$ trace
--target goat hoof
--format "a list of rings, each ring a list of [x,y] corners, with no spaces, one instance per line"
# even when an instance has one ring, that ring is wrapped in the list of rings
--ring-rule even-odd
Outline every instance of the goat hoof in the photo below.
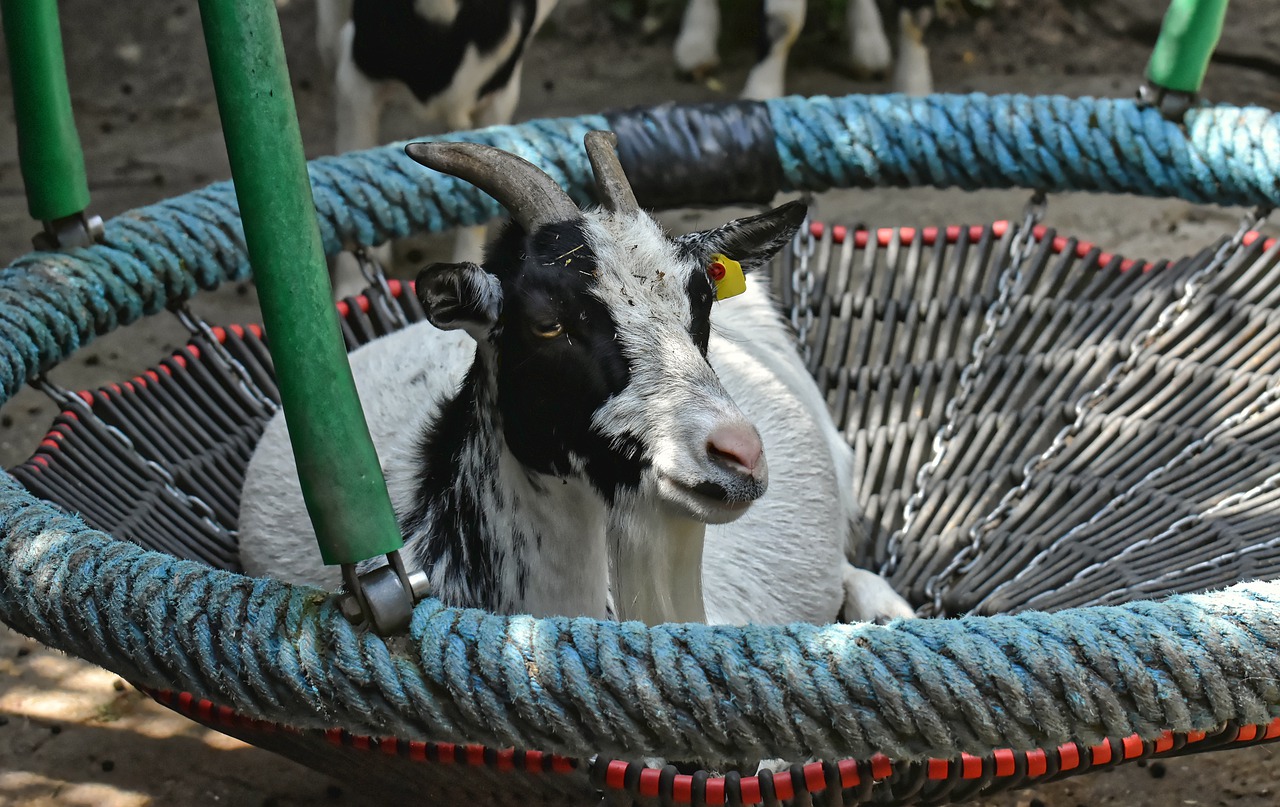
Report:
[[[842,620],[848,622],[869,622],[882,625],[898,619],[915,618],[915,612],[907,601],[893,589],[887,581],[875,573],[846,564],[842,580],[845,593],[845,601],[840,615]]]

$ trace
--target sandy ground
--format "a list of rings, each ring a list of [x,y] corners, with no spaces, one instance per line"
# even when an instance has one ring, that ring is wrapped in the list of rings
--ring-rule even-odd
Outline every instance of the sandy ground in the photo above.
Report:
[[[246,805],[361,804],[369,801],[327,777],[195,725],[150,702],[110,673],[53,652],[0,626],[0,805]],[[228,171],[194,4],[184,0],[128,5],[66,0],[60,3],[76,112],[87,156],[95,211],[105,217],[224,178]],[[1165,4],[1151,1],[1025,0],[987,18],[935,30],[933,38],[938,90],[1129,96],[1136,84]],[[611,24],[601,5],[578,1],[561,8],[530,54],[518,118],[569,115],[652,102],[727,99],[741,83],[750,59],[751,19],[731,25],[718,85],[677,82],[669,63],[670,30],[646,40]],[[1172,804],[1256,807],[1275,804],[1280,785],[1280,760],[1269,746],[1133,766],[990,799],[984,804],[1014,807]],[[1048,223],[1114,251],[1153,258],[1178,256],[1235,227],[1238,211],[1126,198],[1062,195],[1050,200]],[[923,190],[824,194],[818,202],[820,219],[869,225],[975,223],[1018,216],[1028,194],[1020,191],[977,193]],[[1280,108],[1280,8],[1271,0],[1236,0],[1206,92],[1212,99]],[[60,384],[79,389],[125,377],[155,361],[185,337],[175,320],[160,316],[90,345],[52,374]],[[280,9],[308,155],[327,153],[332,146],[331,96],[314,50],[311,4],[298,0]],[[810,95],[885,91],[883,81],[858,81],[844,67],[838,34],[814,26],[806,33],[793,58],[790,90]],[[0,254],[10,259],[27,250],[34,225],[26,218],[12,126],[0,126]],[[10,465],[27,457],[55,412],[41,395],[26,391],[6,407],[0,419],[0,462]],[[199,298],[193,307],[215,322],[256,320],[254,290],[248,284]],[[423,133],[417,122],[397,113],[384,131],[388,138]],[[677,227],[697,220],[692,215],[667,217]]]

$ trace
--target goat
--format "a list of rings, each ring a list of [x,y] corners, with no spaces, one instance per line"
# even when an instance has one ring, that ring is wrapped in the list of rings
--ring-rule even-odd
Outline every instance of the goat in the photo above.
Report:
[[[454,131],[511,123],[519,99],[523,59],[526,47],[555,5],[557,0],[317,0],[317,43],[323,65],[334,78],[336,120],[335,149],[339,153],[374,147],[380,143],[379,131],[383,108],[399,93],[426,123]],[[479,260],[486,228],[478,227],[460,230],[454,248],[454,261]],[[340,297],[364,286],[348,255],[335,264],[331,275]]]
[[[409,474],[389,468],[410,564],[428,572],[432,592],[448,604],[484,607],[495,612],[605,616],[608,572],[605,545],[607,506],[648,469],[663,482],[663,504],[704,522],[736,519],[767,487],[767,468],[759,436],[729,397],[705,360],[714,283],[707,274],[707,249],[734,255],[748,266],[766,261],[794,232],[804,214],[803,206],[791,205],[702,234],[697,243],[669,240],[649,216],[611,209],[581,212],[549,176],[515,156],[490,147],[458,144],[411,144],[406,150],[416,161],[467,180],[499,200],[513,217],[491,247],[484,268],[473,263],[435,264],[419,274],[417,290],[431,327],[462,332],[475,341],[469,367],[459,362],[463,347],[452,339],[435,342],[410,329],[371,353],[402,346],[394,385],[377,389],[409,405],[389,422],[403,428],[405,411],[423,413],[408,439],[381,456],[405,452]],[[241,553],[247,572],[279,572],[306,557],[307,530],[279,518],[301,502],[294,469],[281,469],[280,421],[270,425],[249,467],[242,506]],[[588,146],[603,188],[621,176],[610,146],[593,139]],[[367,382],[361,386],[374,425],[380,413]],[[362,352],[353,355],[356,376],[362,376]],[[451,357],[452,373],[432,372]],[[287,536],[293,545],[273,544],[270,536]]]
[[[833,426],[762,284],[712,312],[713,285],[705,273],[711,254],[733,255],[748,269],[764,264],[794,234],[805,212],[796,202],[713,230],[669,239],[636,205],[611,149],[587,144],[606,209],[579,213],[549,178],[509,154],[493,167],[558,202],[557,222],[534,225],[520,216],[492,246],[486,268],[428,267],[417,284],[429,320],[367,344],[351,354],[352,368],[407,539],[411,564],[429,570],[433,592],[447,602],[506,612],[602,616],[611,577],[617,615],[647,621],[831,621],[838,616],[852,582],[865,606],[851,617],[883,619],[910,614],[908,607],[877,577],[861,582],[846,560],[852,454]],[[241,509],[241,554],[247,571],[324,585],[337,582],[317,561],[281,417],[270,422],[249,466]],[[759,415],[789,477],[748,536],[713,527],[708,536],[711,584],[704,611],[701,576],[704,525],[737,520],[764,491],[766,473],[761,438],[733,399]],[[438,146],[410,146],[415,158],[460,176],[459,166],[430,156]],[[494,176],[473,167],[465,176],[514,209],[493,187]],[[758,586],[766,589],[744,606],[733,597]],[[455,144],[473,160],[494,150]],[[729,394],[715,374],[730,372]]]
[[[741,96],[758,101],[784,95],[786,63],[791,48],[804,25],[807,3],[803,0],[764,0],[759,60],[750,72]],[[934,15],[934,0],[892,0],[897,13],[899,29],[898,56],[892,82],[895,91],[915,95],[930,94],[933,85],[928,53],[922,38]],[[719,63],[717,44],[720,26],[720,12],[717,0],[688,0],[674,47],[675,63],[681,71],[699,77],[713,70]],[[846,19],[852,65],[859,71],[870,74],[884,73],[891,64],[891,52],[877,0],[847,0]]]

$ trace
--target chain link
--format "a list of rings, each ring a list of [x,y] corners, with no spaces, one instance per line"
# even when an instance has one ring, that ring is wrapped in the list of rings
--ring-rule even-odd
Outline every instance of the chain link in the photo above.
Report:
[[[1008,587],[1024,579],[1036,569],[1046,557],[1081,531],[1132,501],[1138,493],[1171,471],[1175,470],[1210,448],[1219,437],[1257,417],[1280,400],[1280,376],[1275,383],[1264,389],[1246,407],[1223,420],[1207,432],[1182,448],[1164,464],[1153,469],[1122,492],[1108,501],[1087,520],[1076,525],[1054,540],[1038,553],[1012,578],[999,585],[975,605],[975,609],[996,598]],[[1225,264],[1230,255],[1241,247],[1245,234],[1261,225],[1269,211],[1260,209],[1245,219],[1234,237],[1219,248],[1210,262],[1188,280],[1188,286],[1200,287],[1210,271]],[[1135,344],[1141,339],[1149,346],[1154,339],[1143,340],[1144,335],[1168,319],[1164,314],[1181,304],[1184,311],[1189,309],[1186,293],[1176,303],[1163,311],[1155,326],[1134,339]],[[1149,545],[1155,539],[1143,539],[1125,549],[1121,556],[1140,546]],[[1197,520],[1221,508],[1222,503],[1190,518]],[[1252,491],[1254,495],[1264,490],[1265,483]],[[1078,420],[1083,407],[1077,403],[1076,411]],[[1131,344],[1130,356],[1138,351]]]
[[[879,571],[882,576],[891,575],[900,563],[903,539],[912,527],[929,493],[934,476],[941,465],[958,430],[957,421],[973,393],[980,373],[984,370],[988,352],[998,331],[1008,323],[1012,313],[1012,301],[1021,288],[1023,277],[1022,269],[1024,262],[1034,254],[1036,243],[1034,228],[1043,220],[1047,202],[1043,194],[1036,193],[1027,204],[1021,227],[1012,238],[1009,248],[1009,262],[997,280],[997,296],[984,312],[984,328],[972,345],[970,359],[961,370],[955,395],[943,406],[944,422],[932,439],[932,457],[915,474],[913,492],[903,507],[903,525],[891,534],[886,547],[887,556]]]
[[[352,251],[356,259],[359,270],[369,287],[371,303],[376,306],[386,319],[395,324],[397,329],[407,327],[408,321],[403,310],[398,303],[388,284],[384,268],[370,254],[364,246],[357,246]]]
[[[1008,490],[988,515],[970,527],[967,533],[968,543],[957,552],[948,565],[926,583],[925,592],[931,601],[921,615],[939,615],[943,613],[942,600],[956,578],[971,571],[983,550],[985,536],[1011,513],[1014,506],[1033,486],[1039,473],[1081,432],[1093,409],[1119,386],[1121,379],[1133,371],[1144,356],[1146,350],[1170,332],[1192,306],[1209,278],[1227,264],[1231,256],[1240,249],[1247,234],[1259,226],[1269,211],[1258,208],[1243,219],[1235,235],[1221,245],[1207,264],[1192,274],[1185,282],[1183,294],[1160,312],[1154,324],[1140,332],[1130,341],[1125,359],[1111,367],[1101,383],[1073,405],[1073,421],[1060,430],[1041,453],[1030,458],[1023,466],[1021,484]],[[1147,476],[1156,478],[1167,470],[1167,465]],[[1202,444],[1195,451],[1204,450]]]
[[[1280,472],[1269,476],[1253,488],[1228,495],[1217,503],[1201,511],[1175,520],[1158,535],[1136,541],[1118,554],[1098,563],[1093,564],[1077,572],[1067,584],[1074,583],[1086,577],[1100,567],[1122,561],[1130,554],[1144,547],[1158,543],[1180,531],[1199,523],[1207,517],[1247,501],[1280,486]],[[1271,538],[1266,541],[1241,548],[1233,548],[1228,552],[1209,560],[1188,566],[1181,566],[1143,582],[1157,586],[1178,576],[1206,568],[1214,568],[1221,562],[1237,558],[1242,555],[1274,546],[1280,538]],[[1109,591],[1104,595],[1093,598],[1080,604],[1084,606],[1099,604],[1108,597],[1115,595],[1116,591]],[[1032,598],[1026,605],[1031,606],[1037,598]]]
[[[808,337],[814,322],[811,300],[816,284],[816,278],[811,262],[817,247],[817,240],[813,235],[810,217],[807,215],[792,240],[793,269],[790,278],[792,294],[792,303],[790,318],[803,360],[807,365],[810,360],[812,352]]]
[[[1246,555],[1280,546],[1280,536],[1275,536],[1263,541],[1242,547],[1232,547],[1226,552],[1200,562],[1172,569],[1143,582],[1158,590],[1181,575],[1190,575],[1205,570],[1217,569],[1224,563],[1236,560]],[[1179,530],[1195,523],[1208,516],[1280,487],[1280,472],[1269,476],[1252,489],[1231,495],[1204,511],[1175,521],[1159,535],[1146,541],[1152,544],[1169,536]],[[1103,597],[1097,597],[1082,605],[1100,604]],[[1075,576],[1080,578],[1087,569]]]
[[[279,408],[277,403],[264,393],[252,378],[246,367],[234,357],[205,321],[196,315],[184,304],[172,310],[181,323],[194,336],[202,337],[213,361],[232,371],[237,378],[238,386],[248,400],[255,402],[269,414],[274,414]]]

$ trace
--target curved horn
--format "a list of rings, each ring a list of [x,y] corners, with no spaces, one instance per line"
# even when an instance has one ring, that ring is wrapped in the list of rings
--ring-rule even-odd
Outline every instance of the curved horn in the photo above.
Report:
[[[589,160],[592,166],[600,202],[608,210],[615,213],[631,213],[640,211],[638,202],[624,173],[616,151],[617,137],[615,133],[608,131],[591,131],[585,137],[585,144]]]
[[[548,175],[536,166],[521,157],[488,145],[459,142],[416,143],[405,145],[405,153],[420,164],[471,183],[497,200],[526,231],[531,234],[544,225],[579,219],[581,212],[565,191]]]

